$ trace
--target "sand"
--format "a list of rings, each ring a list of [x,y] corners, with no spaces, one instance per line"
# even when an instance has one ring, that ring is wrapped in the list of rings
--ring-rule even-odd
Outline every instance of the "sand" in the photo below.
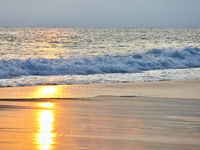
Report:
[[[161,149],[172,149],[176,150],[185,149],[200,149],[200,96],[199,92],[200,86],[200,80],[179,80],[175,81],[144,82],[130,83],[101,84],[81,85],[57,86],[22,87],[10,88],[0,88],[0,149],[5,150],[15,149],[19,150],[24,149],[112,149],[146,149],[150,150]]]
[[[200,85],[200,78],[195,80],[178,80],[166,81],[148,82],[144,82],[122,83],[100,84],[71,85],[59,86],[43,86],[21,87],[16,87],[0,88],[0,99],[7,99],[11,98],[15,99],[28,98],[81,98],[101,96],[101,95],[106,96],[140,96],[151,97],[174,98],[181,98],[196,99],[200,99],[200,91],[199,93]]]

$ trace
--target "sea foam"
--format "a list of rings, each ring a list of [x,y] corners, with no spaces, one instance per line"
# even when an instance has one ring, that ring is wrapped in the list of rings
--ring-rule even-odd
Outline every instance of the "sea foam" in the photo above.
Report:
[[[136,53],[121,55],[109,55],[86,57],[72,57],[64,59],[65,58],[55,59],[38,58],[20,59],[12,59],[8,60],[4,59],[0,60],[0,79],[6,79],[21,76],[41,76],[64,75],[86,75],[95,74],[118,73],[137,73],[143,71],[149,70],[164,69],[179,69],[179,68],[183,69],[187,68],[200,67],[200,48],[195,47],[195,48],[186,47],[180,50],[174,49],[152,49],[144,53]]]

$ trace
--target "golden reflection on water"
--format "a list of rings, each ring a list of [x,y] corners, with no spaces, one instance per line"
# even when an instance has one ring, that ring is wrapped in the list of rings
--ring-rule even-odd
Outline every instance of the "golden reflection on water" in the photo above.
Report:
[[[37,145],[38,145],[37,147],[42,150],[47,150],[52,149],[54,144],[55,144],[55,140],[56,136],[54,132],[53,134],[54,126],[54,121],[55,123],[54,116],[54,110],[45,110],[41,110],[38,115],[38,120],[37,118],[39,129],[38,127],[38,132],[36,136]],[[40,103],[39,105],[45,108],[49,108],[51,109],[55,106],[54,105],[53,103]]]
[[[61,38],[63,34],[65,34],[68,38],[68,34],[66,32],[64,33],[59,29],[54,28],[50,28],[48,29],[44,29],[34,30],[32,34],[31,32],[31,37],[29,41],[30,45],[32,48],[32,52],[44,58],[57,58],[64,52],[63,49],[63,43],[66,43],[67,38]],[[65,47],[65,53],[67,49]]]

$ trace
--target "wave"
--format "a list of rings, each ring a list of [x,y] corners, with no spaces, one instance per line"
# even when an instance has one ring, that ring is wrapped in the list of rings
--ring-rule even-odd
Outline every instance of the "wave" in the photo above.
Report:
[[[168,69],[177,69],[181,68],[183,69],[187,68],[200,67],[200,48],[195,47],[195,48],[186,47],[180,50],[171,48],[169,49],[152,49],[146,52],[142,53],[136,53],[121,55],[108,55],[88,57],[72,57],[65,59],[62,58],[58,59],[52,59],[40,58],[32,59],[34,58],[24,59],[12,59],[8,60],[4,59],[0,60],[0,79],[11,78],[21,76],[28,76],[32,75],[37,76],[67,75],[85,75],[94,74],[117,73],[135,73],[140,72],[145,70]]]

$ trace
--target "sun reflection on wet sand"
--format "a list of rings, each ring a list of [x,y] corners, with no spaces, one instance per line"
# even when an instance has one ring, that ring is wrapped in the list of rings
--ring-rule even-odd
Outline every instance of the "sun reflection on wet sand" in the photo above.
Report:
[[[37,132],[38,133],[34,134],[34,144],[36,145],[36,149],[43,150],[48,150],[55,149],[58,144],[56,141],[59,140],[56,138],[58,138],[56,133],[55,130],[55,112],[56,110],[55,103],[51,102],[48,101],[48,99],[46,99],[47,101],[45,102],[39,102],[37,105],[41,108],[37,113],[36,120]],[[31,93],[30,92],[29,98],[55,98],[59,98],[63,96],[63,94],[67,94],[71,95],[72,94],[70,90],[70,89],[65,88],[64,90],[63,86],[39,86],[34,88],[36,89]]]
[[[40,103],[40,107],[41,106],[45,108],[48,108],[53,107],[53,103],[47,103],[49,102],[45,103]]]
[[[58,89],[56,87],[50,86],[43,86],[45,87],[40,87],[39,86],[38,91],[37,90],[34,94],[38,96],[39,97],[51,97],[57,94],[58,93]]]
[[[42,150],[47,150],[52,149],[54,144],[55,144],[55,140],[54,140],[56,137],[55,133],[52,132],[54,128],[54,110],[41,110],[38,115],[38,120],[37,118],[38,124],[38,133],[36,135],[35,139],[38,146],[37,147]],[[48,108],[52,109],[54,105],[53,103],[40,103],[38,104],[44,108]]]
[[[37,117],[38,130],[36,136],[35,135],[35,140],[37,144],[37,149],[43,150],[47,150],[54,149],[55,143],[56,135],[57,134],[53,133],[55,121],[54,114],[54,103],[50,102],[40,102],[42,103],[38,103],[39,107],[43,108],[38,112]],[[59,93],[57,88],[53,86],[41,86],[43,87],[38,87],[36,91],[34,92],[32,96],[41,97],[52,97],[58,93]]]
[[[31,98],[58,98],[69,97],[73,97],[74,93],[72,92],[70,88],[68,88],[65,86],[37,86],[39,87],[34,87],[35,89],[30,93],[28,97]]]

